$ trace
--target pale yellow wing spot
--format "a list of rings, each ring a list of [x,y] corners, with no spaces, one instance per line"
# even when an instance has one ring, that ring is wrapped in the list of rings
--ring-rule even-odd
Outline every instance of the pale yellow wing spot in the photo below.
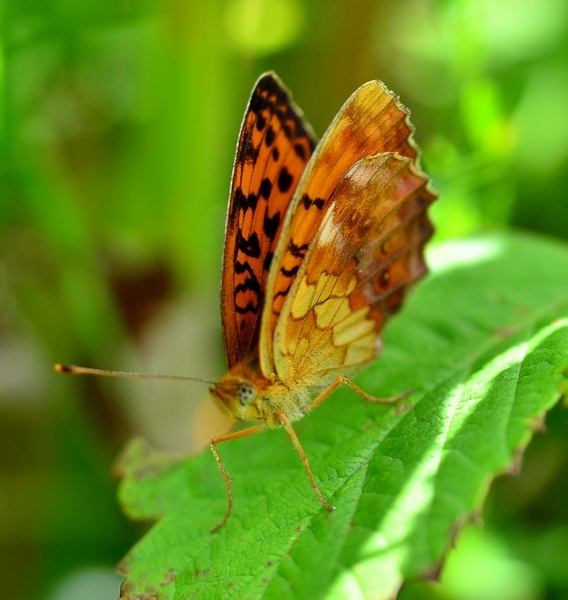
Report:
[[[351,314],[349,303],[346,297],[340,297],[338,298],[330,298],[323,302],[314,306],[313,309],[316,315],[316,321],[318,329],[325,329],[346,318]]]
[[[354,312],[348,311],[342,319],[336,319],[340,322],[333,326],[333,343],[338,346],[348,345],[370,333],[375,329],[375,321],[367,319],[370,309],[369,307],[364,307]]]
[[[321,273],[316,283],[312,284],[308,283],[306,277],[302,278],[298,292],[295,296],[292,306],[292,318],[299,319],[303,318],[306,314],[307,310],[312,306],[315,298],[319,297],[328,284],[329,282],[330,276],[325,273]]]
[[[291,310],[291,315],[293,319],[302,319],[311,308],[314,295],[316,290],[316,286],[307,284],[306,279],[303,278],[299,287],[297,294],[295,295],[293,304]]]

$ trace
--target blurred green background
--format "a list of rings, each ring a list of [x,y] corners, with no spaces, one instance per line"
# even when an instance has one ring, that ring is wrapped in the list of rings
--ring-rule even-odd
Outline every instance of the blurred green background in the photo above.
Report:
[[[0,577],[3,597],[13,599],[113,599],[121,579],[112,573],[115,565],[144,530],[126,521],[116,504],[112,465],[126,439],[140,433],[159,448],[188,453],[229,427],[210,402],[204,385],[62,377],[51,370],[54,362],[215,378],[224,372],[218,300],[224,221],[234,149],[241,119],[253,83],[260,73],[273,68],[289,87],[319,136],[351,92],[367,80],[380,77],[411,108],[425,167],[441,196],[433,212],[439,240],[497,228],[522,228],[563,238],[568,237],[568,2],[564,0],[206,0],[82,0],[5,0],[0,6],[0,104]],[[468,525],[440,583],[408,583],[401,598],[568,599],[568,449],[565,411],[558,407],[548,416],[548,435],[539,435],[526,455],[521,476],[499,480],[490,493],[481,529]]]

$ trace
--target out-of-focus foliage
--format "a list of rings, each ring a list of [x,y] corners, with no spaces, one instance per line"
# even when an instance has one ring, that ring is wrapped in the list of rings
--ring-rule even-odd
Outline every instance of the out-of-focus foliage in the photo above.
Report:
[[[438,205],[438,225],[444,235],[458,235],[483,226],[516,225],[566,237],[568,206],[561,193],[567,182],[568,144],[568,125],[561,115],[568,101],[568,73],[566,69],[568,6],[563,0],[491,0],[430,2],[418,0],[404,3],[408,11],[393,3],[385,4],[375,47],[377,55],[396,83],[396,89],[410,105],[420,111],[420,118],[428,121],[428,138],[418,137],[424,142],[425,160],[445,200]],[[387,43],[381,43],[385,22],[393,25]]]
[[[224,370],[217,304],[224,217],[233,154],[240,120],[254,79],[265,69],[276,69],[320,135],[349,93],[366,80],[380,77],[411,108],[425,167],[441,195],[434,212],[440,238],[460,236],[486,228],[522,227],[567,238],[568,123],[563,112],[568,103],[568,4],[563,0],[362,0],[213,0],[123,1],[7,0],[0,9],[0,564],[4,598],[100,598],[112,568],[139,535],[120,515],[109,470],[122,443],[134,432],[143,434],[157,447],[188,452],[227,427],[207,401],[204,386],[67,379],[51,372],[51,363],[62,361],[105,367],[167,372],[214,378]],[[568,582],[556,559],[568,550],[565,526],[568,512],[566,414],[558,408],[548,419],[549,431],[528,454],[521,477],[503,481],[489,499],[484,534],[464,541],[465,555],[489,553],[526,572],[528,598],[568,597]],[[442,587],[405,589],[405,594],[454,598],[476,597],[451,583],[460,579],[459,549]]]

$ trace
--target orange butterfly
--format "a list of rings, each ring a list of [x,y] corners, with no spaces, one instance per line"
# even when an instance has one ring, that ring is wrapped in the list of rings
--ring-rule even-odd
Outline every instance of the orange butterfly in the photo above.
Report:
[[[419,168],[417,147],[412,138],[413,129],[407,111],[379,80],[365,83],[347,100],[318,145],[299,108],[294,105],[287,90],[273,72],[262,75],[254,87],[242,125],[235,159],[227,220],[221,297],[224,338],[229,370],[210,390],[224,411],[237,420],[261,421],[259,425],[214,438],[210,447],[227,484],[228,509],[215,530],[224,525],[232,509],[231,481],[216,447],[219,442],[250,436],[266,428],[285,427],[299,453],[318,499],[327,509],[333,510],[317,487],[306,456],[291,425],[321,403],[340,383],[346,383],[367,401],[392,402],[401,398],[383,399],[371,397],[346,378],[375,359],[381,352],[380,333],[388,317],[399,309],[409,285],[427,272],[422,249],[434,231],[425,210],[437,197],[428,187],[428,178]]]
[[[234,166],[227,220],[221,299],[224,337],[229,370],[210,390],[220,407],[234,419],[260,421],[259,425],[213,438],[211,448],[227,486],[228,504],[224,517],[211,531],[219,529],[228,519],[233,505],[231,481],[216,447],[221,442],[246,437],[268,428],[285,427],[300,456],[317,497],[325,508],[333,510],[318,488],[303,450],[291,424],[320,404],[341,383],[347,384],[366,401],[394,402],[407,394],[388,399],[371,397],[346,378],[376,359],[382,348],[380,334],[387,319],[399,309],[409,286],[427,272],[422,249],[434,231],[425,210],[436,199],[418,162],[418,149],[412,138],[413,129],[407,111],[380,81],[370,81],[359,88],[346,102],[317,146],[312,130],[276,75],[271,72],[262,75],[254,87],[242,124]],[[133,377],[141,375],[56,364],[59,372]],[[178,379],[193,379],[173,376],[142,376]]]

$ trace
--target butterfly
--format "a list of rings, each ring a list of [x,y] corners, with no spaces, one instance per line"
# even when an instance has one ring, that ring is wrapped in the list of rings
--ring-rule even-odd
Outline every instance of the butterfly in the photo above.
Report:
[[[334,510],[320,492],[292,423],[314,409],[343,382],[368,401],[390,402],[401,398],[381,399],[368,395],[348,378],[378,357],[382,349],[381,332],[388,318],[399,309],[410,285],[427,272],[422,249],[434,231],[426,209],[437,198],[421,168],[408,112],[381,81],[370,81],[355,91],[342,107],[319,143],[285,87],[273,71],[263,74],[255,84],[242,123],[234,164],[226,226],[221,296],[222,323],[229,372],[209,389],[221,409],[236,420],[257,421],[256,425],[213,438],[211,448],[226,484],[228,500],[226,512],[213,531],[227,523],[233,504],[231,480],[218,451],[217,444],[253,435],[267,428],[285,427],[298,452],[316,495],[325,509]]]

